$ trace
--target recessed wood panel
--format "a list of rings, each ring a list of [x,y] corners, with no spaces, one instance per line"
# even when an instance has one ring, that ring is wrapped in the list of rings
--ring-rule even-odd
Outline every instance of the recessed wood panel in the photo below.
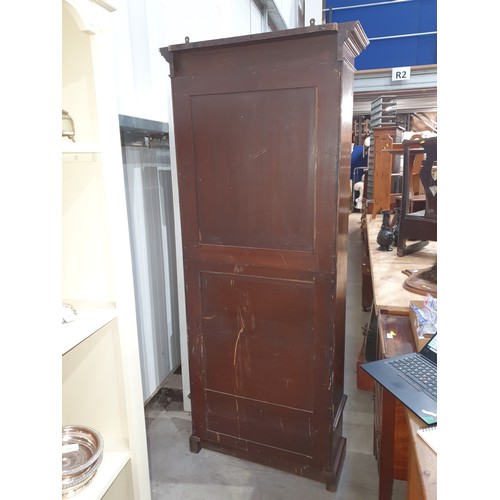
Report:
[[[273,448],[290,451],[307,456],[311,456],[313,447],[312,416],[311,412],[298,412],[293,409],[272,405],[263,405],[256,401],[249,399],[231,397],[225,394],[207,391],[207,408],[208,430],[246,440]]]
[[[207,389],[242,396],[270,403],[313,411],[313,392],[303,390],[304,386],[311,387],[316,370],[313,335],[314,302],[313,298],[314,286],[313,282],[220,274],[203,273],[201,294],[202,302],[206,383]]]
[[[192,96],[193,143],[196,166],[196,192],[200,243],[250,247],[312,251],[314,244],[314,198],[316,150],[316,88],[291,88]]]

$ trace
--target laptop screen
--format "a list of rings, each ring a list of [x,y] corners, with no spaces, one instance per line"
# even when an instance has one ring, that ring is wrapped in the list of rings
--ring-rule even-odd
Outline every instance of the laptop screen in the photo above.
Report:
[[[435,364],[437,364],[437,332],[426,345],[422,348],[421,353],[422,354],[428,359]]]

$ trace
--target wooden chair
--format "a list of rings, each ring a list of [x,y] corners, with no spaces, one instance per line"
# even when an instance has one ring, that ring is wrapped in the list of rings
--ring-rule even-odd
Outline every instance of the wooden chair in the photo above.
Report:
[[[404,158],[402,196],[397,251],[400,257],[417,251],[427,245],[429,241],[437,241],[437,136],[426,138],[419,138],[403,141]],[[425,198],[425,209],[415,212],[410,212],[410,203],[411,189],[414,175],[417,171],[424,190]],[[407,240],[416,240],[411,244],[407,244]],[[420,156],[419,161],[415,159]]]
[[[424,155],[414,151],[422,148],[420,143],[423,139],[422,134],[416,134],[411,137],[410,141],[414,141],[410,146],[409,170],[408,175],[409,182],[408,187],[408,198],[409,202],[408,211],[411,213],[425,208],[426,195],[420,177],[420,172]],[[403,144],[393,144],[392,154],[397,154],[404,155],[404,151]],[[402,192],[392,196],[396,204],[396,207],[401,208],[402,200]]]

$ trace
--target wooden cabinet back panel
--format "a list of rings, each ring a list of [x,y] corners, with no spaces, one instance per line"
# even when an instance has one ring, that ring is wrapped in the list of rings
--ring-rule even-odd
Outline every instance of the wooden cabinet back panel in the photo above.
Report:
[[[347,234],[349,191],[351,117],[341,116],[352,97],[352,67],[344,64],[353,60],[353,52],[342,49],[347,30],[339,43],[339,32],[332,26],[325,28],[310,28],[160,49],[171,65],[172,88],[185,271],[193,428],[192,442],[224,451],[331,483],[338,474],[342,449],[343,368]]]

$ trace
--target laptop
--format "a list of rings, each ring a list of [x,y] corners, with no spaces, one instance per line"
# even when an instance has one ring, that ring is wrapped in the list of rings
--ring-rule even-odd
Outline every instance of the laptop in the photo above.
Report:
[[[420,351],[366,363],[360,367],[385,388],[428,425],[437,424],[437,332]]]

